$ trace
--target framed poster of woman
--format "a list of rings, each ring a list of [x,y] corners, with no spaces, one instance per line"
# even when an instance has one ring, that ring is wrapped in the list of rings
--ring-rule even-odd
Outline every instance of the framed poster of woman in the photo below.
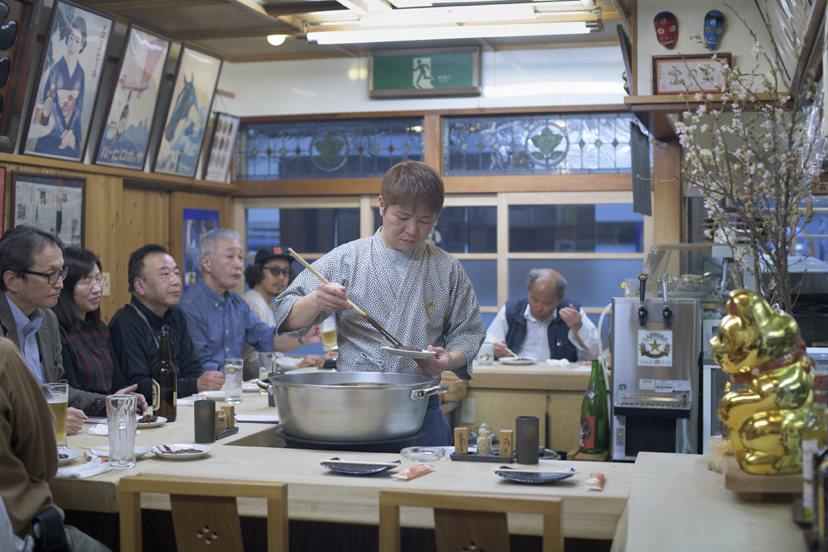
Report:
[[[27,121],[22,153],[82,162],[92,117],[104,70],[105,60],[115,18],[67,0],[56,0],[52,12]]]
[[[194,178],[196,172],[200,150],[207,126],[215,92],[224,59],[187,44],[183,44],[179,56],[172,93],[159,143],[153,172]]]
[[[172,40],[130,24],[125,37],[116,78],[107,108],[104,123],[94,155],[94,163],[129,169],[143,170],[153,124],[160,87]]]

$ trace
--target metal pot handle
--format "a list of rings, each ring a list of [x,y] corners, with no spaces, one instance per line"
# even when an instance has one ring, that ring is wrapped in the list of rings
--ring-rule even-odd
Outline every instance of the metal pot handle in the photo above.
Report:
[[[262,389],[268,391],[269,391],[270,386],[267,382],[260,380],[256,380],[256,384]]]
[[[447,392],[449,385],[447,384],[442,384],[437,386],[425,389],[418,389],[410,391],[410,399],[415,400],[425,398],[435,394]]]

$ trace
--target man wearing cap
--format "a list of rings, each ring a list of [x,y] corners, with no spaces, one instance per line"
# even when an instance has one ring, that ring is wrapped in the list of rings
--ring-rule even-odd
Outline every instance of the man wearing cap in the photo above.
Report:
[[[253,263],[246,268],[244,275],[247,284],[251,289],[242,296],[253,312],[261,321],[271,327],[275,327],[275,319],[272,306],[275,298],[285,290],[289,282],[291,269],[290,265],[292,258],[279,247],[263,247],[258,250]],[[244,379],[259,377],[259,361],[257,351],[249,344],[245,343],[244,350]],[[299,360],[287,357],[279,359],[280,365],[284,364],[285,368],[295,368],[318,365],[322,360],[321,356],[309,355]],[[295,340],[298,348],[299,341]]]

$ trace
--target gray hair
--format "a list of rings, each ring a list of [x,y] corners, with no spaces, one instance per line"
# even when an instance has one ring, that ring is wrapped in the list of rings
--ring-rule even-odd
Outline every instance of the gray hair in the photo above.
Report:
[[[550,269],[537,269],[537,268],[529,271],[527,278],[527,287],[529,290],[538,278],[550,279],[555,283],[558,299],[562,298],[565,294],[567,284],[566,280],[562,275],[555,271]]]
[[[219,239],[233,239],[241,242],[239,233],[229,229],[218,228],[210,231],[200,237],[200,248],[199,250],[200,256],[214,257],[217,251]]]

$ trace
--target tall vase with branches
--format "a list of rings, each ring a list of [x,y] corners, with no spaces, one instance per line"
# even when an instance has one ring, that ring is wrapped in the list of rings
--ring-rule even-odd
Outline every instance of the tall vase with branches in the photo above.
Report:
[[[788,273],[789,256],[794,249],[796,236],[806,221],[800,207],[810,196],[818,164],[813,161],[822,154],[821,108],[813,103],[817,87],[812,74],[806,76],[806,83],[800,90],[786,91],[780,56],[770,54],[761,46],[757,35],[732,8],[728,6],[747,28],[754,41],[752,52],[754,63],[749,70],[729,66],[712,53],[710,65],[704,65],[683,84],[701,90],[700,82],[715,80],[714,73],[721,70],[726,83],[716,94],[695,94],[693,103],[688,99],[680,122],[676,126],[683,152],[682,177],[686,185],[695,186],[704,197],[704,205],[714,225],[706,232],[707,237],[730,246],[739,265],[755,277],[759,291],[770,302],[791,313],[793,306],[791,285]],[[773,33],[769,33],[772,49],[776,51]],[[770,66],[770,70],[759,72],[762,65]],[[744,286],[737,272],[737,286]]]

